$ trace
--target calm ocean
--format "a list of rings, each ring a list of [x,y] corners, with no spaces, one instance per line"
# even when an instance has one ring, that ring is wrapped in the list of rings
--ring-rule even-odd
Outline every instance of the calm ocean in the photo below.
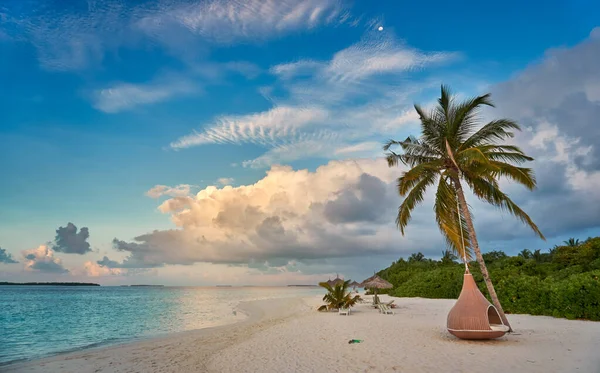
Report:
[[[232,323],[242,319],[243,315],[233,315],[233,309],[241,301],[314,295],[322,293],[320,289],[292,287],[81,287],[44,286],[0,286],[0,366],[18,360],[37,358],[74,350],[135,340],[141,338]]]

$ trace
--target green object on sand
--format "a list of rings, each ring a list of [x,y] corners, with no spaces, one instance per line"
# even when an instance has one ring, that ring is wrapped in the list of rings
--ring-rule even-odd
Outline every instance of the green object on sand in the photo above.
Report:
[[[347,343],[351,344],[364,342],[363,341],[363,340],[352,339],[353,340],[351,340]]]

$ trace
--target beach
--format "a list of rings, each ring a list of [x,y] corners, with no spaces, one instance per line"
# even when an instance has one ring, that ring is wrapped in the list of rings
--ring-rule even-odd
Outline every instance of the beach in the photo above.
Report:
[[[237,311],[249,315],[243,321],[229,325],[179,333],[164,337],[109,347],[86,350],[2,367],[1,372],[83,372],[343,372],[583,372],[600,373],[600,359],[597,350],[600,339],[600,323],[559,319],[544,316],[508,315],[516,333],[491,341],[462,341],[448,334],[445,328],[445,318],[455,300],[380,297],[382,301],[394,299],[395,315],[382,315],[367,304],[356,305],[348,317],[332,312],[324,313],[315,311],[321,303],[319,296],[253,301],[240,304]],[[362,343],[348,344],[350,339],[360,339]]]

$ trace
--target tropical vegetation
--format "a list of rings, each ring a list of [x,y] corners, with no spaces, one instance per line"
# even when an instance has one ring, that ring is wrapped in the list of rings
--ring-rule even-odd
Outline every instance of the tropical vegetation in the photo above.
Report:
[[[523,250],[513,257],[497,250],[482,254],[496,287],[497,294],[507,313],[543,315],[573,319],[583,319],[600,321],[600,237],[590,238],[572,247],[568,242],[564,245],[554,247],[548,250]],[[464,265],[448,255],[446,250],[438,261],[423,256],[422,260],[400,259],[387,268],[377,273],[395,286],[391,289],[381,291],[397,297],[445,298],[456,299],[460,293],[463,279]],[[485,291],[485,285],[481,271],[474,265],[472,273],[480,289]]]
[[[533,190],[537,185],[532,169],[520,166],[525,162],[534,160],[516,146],[505,144],[505,140],[512,138],[520,126],[512,120],[506,119],[493,120],[485,124],[481,124],[480,109],[493,106],[488,93],[459,103],[447,87],[442,85],[438,104],[428,112],[418,105],[413,106],[420,118],[421,132],[420,138],[410,137],[403,141],[390,140],[383,148],[386,153],[388,164],[391,168],[401,163],[410,168],[398,178],[398,192],[404,199],[399,207],[396,222],[400,230],[404,234],[414,208],[423,201],[426,190],[437,183],[434,206],[436,221],[449,247],[462,258],[469,259],[473,251],[491,298],[505,324],[509,326],[480,250],[470,211],[463,189],[465,185],[481,200],[510,213],[526,224],[540,237],[545,238],[530,217],[500,189],[498,180],[503,177]],[[400,146],[402,153],[397,153],[390,149],[395,146]]]
[[[353,306],[361,299],[359,295],[352,295],[349,284],[350,284],[350,280],[339,282],[332,286],[331,284],[324,282],[319,283],[319,285],[327,290],[327,292],[323,298],[323,300],[326,304],[317,309],[320,311],[337,310],[341,308],[348,308]]]

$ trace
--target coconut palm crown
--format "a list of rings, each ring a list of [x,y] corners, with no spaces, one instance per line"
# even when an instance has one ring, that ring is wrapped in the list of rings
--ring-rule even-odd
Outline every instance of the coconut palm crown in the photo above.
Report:
[[[398,193],[404,198],[399,208],[396,223],[403,235],[415,207],[423,202],[426,190],[437,183],[434,205],[436,221],[449,247],[464,259],[469,260],[473,251],[479,264],[491,298],[506,325],[510,326],[499,302],[479,248],[470,210],[463,191],[464,182],[477,198],[510,213],[527,225],[540,237],[545,238],[530,217],[501,190],[498,181],[503,176],[532,190],[537,186],[533,170],[520,165],[533,159],[516,146],[502,143],[515,135],[513,131],[520,130],[520,126],[510,119],[498,119],[482,125],[479,110],[485,106],[493,107],[489,93],[459,103],[451,94],[448,86],[442,86],[438,105],[426,112],[419,104],[414,106],[420,118],[421,134],[420,138],[410,137],[403,141],[389,140],[384,147],[388,164],[391,168],[401,163],[410,168],[398,178]],[[396,153],[390,149],[399,145],[403,152]]]
[[[327,282],[322,282],[318,284],[327,290],[327,292],[323,298],[323,301],[327,304],[320,307],[319,310],[328,310],[352,307],[361,299],[359,295],[352,296],[349,290],[350,285],[350,280],[346,280],[348,281],[338,282],[333,286]]]

